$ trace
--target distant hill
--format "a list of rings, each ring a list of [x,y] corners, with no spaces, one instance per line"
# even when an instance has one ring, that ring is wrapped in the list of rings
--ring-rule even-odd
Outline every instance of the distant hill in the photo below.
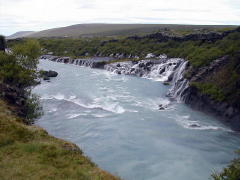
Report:
[[[25,37],[35,32],[33,31],[20,31],[18,32],[17,32],[11,35],[6,37],[8,39],[14,39],[18,38]]]
[[[37,32],[26,32],[28,33],[20,32],[10,36],[10,38],[15,37],[19,37],[19,33],[21,37],[76,37],[82,37],[105,36],[125,36],[138,35],[156,32],[158,31],[165,32],[169,34],[178,34],[180,35],[195,32],[223,31],[223,30],[235,28],[237,26],[229,26],[225,25],[221,26],[213,25],[179,25],[159,24],[79,24],[75,25],[64,27],[50,29]]]

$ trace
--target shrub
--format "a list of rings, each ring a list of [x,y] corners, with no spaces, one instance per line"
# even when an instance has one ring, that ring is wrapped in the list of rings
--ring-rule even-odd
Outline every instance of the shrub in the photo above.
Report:
[[[15,106],[18,106],[19,111],[18,113],[22,116],[24,116],[24,122],[27,124],[32,124],[34,119],[41,115],[41,107],[39,106],[38,97],[35,95],[31,94],[31,88],[37,84],[37,74],[36,70],[37,70],[38,59],[37,59],[40,53],[40,46],[38,42],[33,40],[29,40],[27,41],[16,45],[11,48],[12,53],[8,54],[0,51],[0,83],[4,87],[6,92],[2,93],[5,99],[11,103],[15,103]]]
[[[1,35],[0,36],[0,51],[5,51],[6,45],[5,37]]]
[[[224,168],[222,172],[220,173],[216,173],[212,174],[212,178],[215,180],[239,180],[240,178],[240,158],[233,160],[230,165],[227,166],[229,167]],[[238,151],[238,155],[240,152],[240,151]]]
[[[25,107],[24,107],[26,112],[26,116],[24,120],[25,123],[28,124],[33,124],[35,119],[39,117],[43,114],[42,111],[42,107],[40,105],[39,100],[39,96],[35,94],[31,94],[31,92],[26,101]]]
[[[205,83],[201,82],[201,83],[196,82],[192,82],[191,85],[192,86],[196,87],[197,88],[204,94],[209,95],[211,99],[221,102],[222,101],[225,99],[224,93],[215,85],[210,83]]]

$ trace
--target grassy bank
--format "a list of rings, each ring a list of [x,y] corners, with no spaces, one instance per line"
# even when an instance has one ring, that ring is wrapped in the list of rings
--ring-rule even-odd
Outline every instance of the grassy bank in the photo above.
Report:
[[[12,112],[14,110],[12,106],[8,106],[4,101],[0,100],[0,174],[1,180],[11,180],[9,179],[23,180],[32,179],[36,180],[41,179],[67,179],[98,180],[102,179],[111,180],[116,180],[117,178],[100,169],[85,156],[83,154],[79,148],[75,145],[66,141],[61,140],[48,135],[46,131],[36,126],[28,126],[23,124],[22,119],[14,115]]]

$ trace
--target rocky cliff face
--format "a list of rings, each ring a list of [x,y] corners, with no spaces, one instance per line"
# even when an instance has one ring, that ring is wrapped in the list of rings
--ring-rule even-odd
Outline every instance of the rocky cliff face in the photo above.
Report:
[[[194,108],[207,112],[212,113],[218,116],[222,119],[223,122],[229,125],[234,129],[239,131],[240,129],[240,112],[237,108],[226,102],[219,102],[212,99],[207,95],[204,94],[200,92],[197,88],[190,86],[185,92],[185,98],[184,102]]]
[[[6,101],[8,103],[12,105],[14,105],[15,108],[13,109],[14,113],[21,117],[25,117],[27,112],[26,111],[25,107],[27,99],[27,98],[26,94],[24,90],[20,88],[11,86],[6,84],[0,83],[0,97]]]
[[[226,31],[222,33],[208,32],[210,33],[200,34],[191,34],[179,37],[177,36],[172,36],[166,35],[162,33],[157,33],[151,34],[144,36],[132,36],[127,38],[130,39],[139,40],[144,39],[153,39],[158,41],[159,42],[163,42],[171,40],[180,42],[192,40],[190,41],[201,41],[214,42],[218,40],[223,39],[223,38],[231,33],[236,32],[240,32],[240,28],[237,28],[237,29]]]
[[[192,85],[187,88],[183,94],[185,98],[184,97],[184,102],[194,108],[208,112],[213,113],[221,118],[225,123],[229,124],[233,129],[240,130],[240,111],[239,104],[237,99],[228,101],[228,97],[221,101],[218,101],[210,96],[210,95],[202,92],[195,86]],[[221,79],[229,65],[231,63],[230,56],[225,56],[214,61],[209,65],[198,69],[194,69],[191,67],[187,67],[186,71],[188,78],[189,83],[204,83],[209,82],[213,84],[217,84],[222,83],[227,85],[228,83],[224,81],[231,81],[230,72],[226,73],[227,78]],[[237,94],[240,86],[236,83],[233,85],[236,91],[232,92]],[[232,87],[222,87],[222,89],[227,89]],[[213,82],[214,80],[219,82]],[[218,79],[215,78],[218,77]],[[235,97],[238,98],[238,96]]]

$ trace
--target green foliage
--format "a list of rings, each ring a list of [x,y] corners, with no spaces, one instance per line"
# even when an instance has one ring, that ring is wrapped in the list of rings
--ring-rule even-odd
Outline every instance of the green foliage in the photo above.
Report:
[[[0,51],[5,51],[6,45],[6,41],[4,36],[0,35]]]
[[[1,66],[0,73],[0,79],[3,83],[7,84],[21,88],[25,88],[35,84],[36,83],[35,80],[36,76],[35,71],[34,69],[27,69],[21,65],[18,64],[18,60],[15,55],[10,55],[0,52],[0,68]]]
[[[40,46],[38,42],[36,41],[30,40],[22,44],[17,45],[12,48],[12,52],[11,54],[7,54],[2,52],[0,52],[0,78],[4,83],[19,87],[20,88],[25,88],[33,85],[37,83],[35,82],[36,76],[36,70],[38,62],[37,58],[40,54]]]
[[[11,96],[17,96],[11,98],[15,100],[16,106],[21,106],[21,114],[25,116],[24,122],[27,124],[32,124],[34,119],[41,115],[41,109],[39,105],[37,96],[31,94],[31,88],[39,82],[36,81],[37,77],[37,72],[36,72],[38,61],[38,57],[40,53],[40,46],[38,42],[33,40],[30,40],[12,47],[12,52],[8,54],[0,51],[0,83],[7,87],[11,87],[10,89],[6,87],[5,91],[10,91],[3,94],[8,94]],[[21,105],[17,104],[17,102],[22,104]],[[17,93],[12,93],[15,91]]]
[[[208,95],[214,100],[219,101],[223,101],[232,106],[236,108],[240,108],[240,100],[239,102],[240,96],[240,53],[236,53],[234,54],[224,58],[225,59],[223,64],[213,71],[209,71],[207,75],[208,76],[202,76],[200,81],[196,82],[192,82],[192,86],[194,86],[198,88],[203,94],[207,94]],[[185,74],[185,77],[191,78],[191,70]]]
[[[223,93],[216,85],[209,83],[196,82],[192,82],[191,85],[192,86],[196,87],[197,88],[204,94],[209,95],[211,99],[221,102],[222,101],[226,98],[225,97]]]
[[[43,114],[42,111],[42,107],[40,105],[39,101],[39,97],[38,95],[29,93],[30,95],[28,97],[26,101],[25,108],[26,112],[26,116],[24,120],[25,123],[28,124],[33,124],[35,119],[39,117]]]
[[[230,165],[227,166],[229,167],[224,168],[222,172],[220,173],[216,173],[212,174],[212,178],[215,180],[239,180],[240,178],[240,158],[233,160]],[[238,153],[239,155],[239,150]]]
[[[38,58],[40,54],[40,47],[39,43],[35,40],[29,40],[22,44],[18,44],[12,47],[13,54],[16,58],[17,56],[17,63],[23,67],[27,69],[36,69],[37,67],[38,62]]]
[[[146,39],[126,39],[126,38],[108,41],[103,38],[85,38],[73,39],[69,38],[63,39],[39,39],[41,46],[45,49],[44,53],[48,52],[52,52],[56,55],[63,56],[70,56],[74,57],[85,56],[87,52],[89,56],[93,56],[97,53],[103,56],[108,56],[111,54],[121,53],[120,54],[139,56],[142,57],[146,56],[146,54],[151,53],[158,55],[165,53],[170,57],[181,57],[186,59],[190,62],[192,66],[197,67],[197,68],[202,66],[207,65],[212,61],[224,55],[229,55],[233,54],[239,50],[240,44],[240,32],[236,32],[230,34],[224,38],[215,42],[191,41],[191,40],[182,42],[170,40],[165,42],[158,42],[157,40],[145,38]]]

